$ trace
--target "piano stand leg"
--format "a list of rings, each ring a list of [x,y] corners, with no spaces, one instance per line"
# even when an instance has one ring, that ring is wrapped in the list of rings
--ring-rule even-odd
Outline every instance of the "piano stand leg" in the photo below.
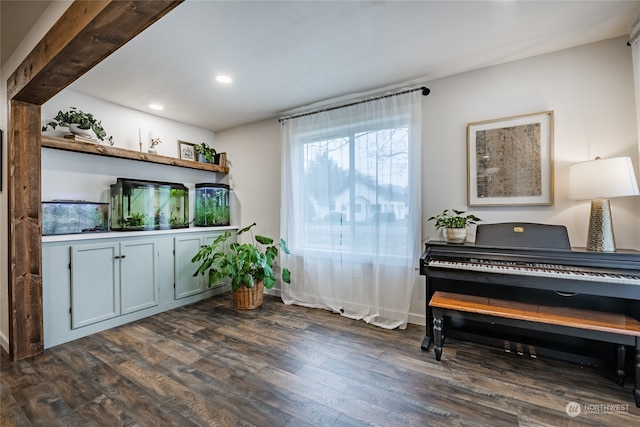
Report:
[[[421,345],[421,350],[426,351],[428,351],[431,343],[431,337],[427,335],[424,338]]]
[[[433,317],[434,324],[433,328],[434,330],[434,348],[436,360],[440,362],[441,358],[443,347],[443,333],[442,329],[443,323],[443,317]]]
[[[626,373],[625,374],[626,351],[626,347],[623,345],[617,345],[617,367],[616,374],[618,378],[618,383],[620,386],[624,386],[625,379]]]

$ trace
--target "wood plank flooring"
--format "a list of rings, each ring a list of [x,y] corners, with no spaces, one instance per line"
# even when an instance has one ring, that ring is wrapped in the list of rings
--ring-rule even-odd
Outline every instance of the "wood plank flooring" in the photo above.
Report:
[[[436,362],[433,353],[419,350],[425,328],[411,325],[405,330],[387,331],[322,310],[284,305],[279,299],[266,296],[264,307],[249,312],[232,309],[231,296],[226,294],[48,349],[43,354],[27,360],[11,362],[3,351],[0,370],[1,406],[0,426],[14,426],[359,426],[640,426],[640,412],[633,401],[630,385],[618,387],[611,372],[542,358],[532,359],[462,341],[448,340],[441,362]],[[570,402],[578,403],[581,414],[571,418],[565,409]]]

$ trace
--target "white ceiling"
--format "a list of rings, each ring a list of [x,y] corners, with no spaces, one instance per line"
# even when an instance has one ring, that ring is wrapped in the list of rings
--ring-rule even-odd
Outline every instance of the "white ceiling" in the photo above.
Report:
[[[28,1],[6,0],[0,0],[0,28],[1,32],[0,43],[0,63],[3,66],[37,20],[50,4],[52,0],[44,1],[40,1],[32,0]]]
[[[554,51],[630,34],[632,25],[640,13],[640,1],[261,1],[204,1],[188,0],[71,85],[70,89],[125,106],[214,131],[222,130],[271,117],[306,106],[359,93],[378,92],[383,89],[413,86],[438,78]],[[212,80],[213,74],[223,72],[232,75],[235,81],[224,87]],[[166,108],[158,114],[147,107],[152,102],[163,104]],[[5,34],[5,10],[3,6],[3,38]]]

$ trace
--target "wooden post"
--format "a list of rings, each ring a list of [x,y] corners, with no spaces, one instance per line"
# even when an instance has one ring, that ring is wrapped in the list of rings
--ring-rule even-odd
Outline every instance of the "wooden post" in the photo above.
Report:
[[[9,217],[11,221],[9,231],[9,306],[10,310],[9,327],[10,357],[17,359],[41,353],[43,348],[41,249],[40,191],[41,189],[40,106],[19,101],[12,100],[10,104],[10,118],[8,154],[9,164]]]

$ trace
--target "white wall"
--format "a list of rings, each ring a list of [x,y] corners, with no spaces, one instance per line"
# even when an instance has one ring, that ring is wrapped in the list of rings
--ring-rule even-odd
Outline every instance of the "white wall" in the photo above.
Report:
[[[474,208],[473,212],[486,222],[525,221],[561,224],[568,227],[572,246],[585,246],[590,202],[568,200],[568,165],[599,157],[631,156],[637,174],[638,169],[635,103],[633,96],[633,74],[630,49],[626,45],[626,37],[611,40],[434,81],[427,84],[433,90],[424,103],[424,137],[423,214],[426,218],[448,207],[466,207],[466,123],[553,109],[555,118],[554,157],[555,204],[549,207],[527,207]],[[613,199],[612,205],[617,247],[640,249],[640,197]],[[425,239],[437,236],[430,222],[422,231]],[[442,182],[448,183],[449,189],[443,191]]]
[[[637,175],[639,170],[631,50],[626,45],[626,38],[615,39],[427,82],[432,94],[423,99],[423,240],[440,239],[432,224],[425,219],[447,208],[466,209],[466,124],[472,122],[550,110],[555,111],[554,153],[555,201],[551,207],[484,207],[469,210],[488,223],[510,221],[534,222],[567,225],[572,246],[585,246],[590,205],[588,201],[568,201],[568,165],[599,157],[631,156]],[[274,119],[216,133],[217,148],[228,152],[234,163],[232,170],[232,185],[242,207],[241,224],[256,220],[272,235],[279,236],[280,124]],[[617,247],[640,250],[640,196],[612,199],[612,211]],[[410,313],[410,322],[424,324],[424,278],[415,286]]]
[[[227,153],[227,158],[230,163],[229,183],[234,194],[232,208],[232,223],[240,227],[244,227],[256,222],[255,232],[260,234],[279,239],[281,194],[280,189],[281,169],[280,126],[276,118],[251,124],[224,132],[224,143],[220,142],[216,132],[216,146]]]
[[[42,201],[48,201],[56,199],[75,200],[85,200],[95,202],[108,202],[110,185],[115,183],[118,177],[181,183],[190,188],[190,220],[194,217],[195,183],[204,182],[226,182],[226,175],[206,171],[120,159],[107,158],[51,149],[42,149]],[[213,132],[130,109],[65,89],[42,106],[42,116],[43,122],[54,117],[59,110],[67,111],[72,106],[91,113],[100,120],[108,135],[114,135],[114,147],[139,151],[139,129],[142,129],[143,151],[147,151],[150,137],[159,137],[163,142],[156,147],[159,154],[171,157],[179,157],[178,140],[196,143],[204,142],[214,147],[215,136]],[[45,134],[60,136],[66,134],[66,128],[45,132]]]
[[[68,111],[70,107],[75,107],[83,111],[92,113],[101,123],[108,135],[113,135],[114,147],[140,151],[139,137],[141,133],[142,151],[147,152],[151,138],[159,138],[163,142],[156,146],[157,154],[173,157],[179,157],[178,145],[177,141],[180,140],[198,144],[203,142],[214,147],[215,137],[213,132],[167,119],[147,113],[127,108],[73,91],[73,84],[42,105],[41,114],[43,125],[55,117],[59,110]],[[43,134],[54,136],[62,136],[69,133],[66,128],[59,128],[55,130],[48,130]],[[103,145],[108,145],[107,141],[99,143]]]

